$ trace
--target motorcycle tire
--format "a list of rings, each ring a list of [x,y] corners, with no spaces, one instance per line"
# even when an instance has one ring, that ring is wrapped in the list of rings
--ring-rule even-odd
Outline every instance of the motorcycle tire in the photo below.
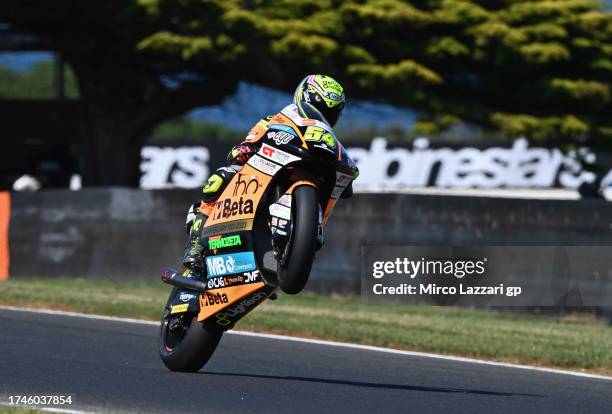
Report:
[[[315,188],[308,185],[301,185],[294,189],[292,205],[292,227],[288,257],[284,265],[278,264],[277,269],[279,286],[286,294],[297,294],[304,288],[308,280],[317,247],[316,239],[318,220],[318,196]]]
[[[170,315],[166,316],[162,319],[162,324],[160,330],[159,350],[160,356],[165,366],[172,371],[183,372],[197,372],[206,364],[216,349],[223,333],[223,331],[210,323],[203,322],[198,322],[196,314],[184,315],[182,316],[190,318],[189,322],[182,337],[172,341],[172,346],[169,346],[169,335],[173,335],[169,330],[169,325]]]

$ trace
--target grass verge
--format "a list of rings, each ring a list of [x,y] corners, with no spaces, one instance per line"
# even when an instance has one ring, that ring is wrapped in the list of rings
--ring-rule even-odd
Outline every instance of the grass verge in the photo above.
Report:
[[[46,412],[42,410],[20,407],[1,407],[0,405],[0,414],[37,414],[44,413]]]
[[[368,306],[355,299],[327,297],[303,294],[295,296],[279,295],[278,301],[268,301],[239,322],[237,329],[264,332],[268,332],[412,350],[586,371],[611,375],[612,371],[612,329],[601,322],[587,318],[553,318],[446,307]],[[40,307],[97,314],[154,320],[159,318],[170,288],[160,282],[143,283],[98,281],[75,279],[15,279],[0,283],[0,304],[31,307]]]

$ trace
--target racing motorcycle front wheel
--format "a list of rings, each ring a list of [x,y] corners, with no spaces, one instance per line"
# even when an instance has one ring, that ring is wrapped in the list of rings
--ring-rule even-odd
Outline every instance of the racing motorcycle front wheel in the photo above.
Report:
[[[282,291],[288,294],[297,294],[303,289],[308,280],[317,247],[316,235],[317,231],[319,208],[317,191],[314,187],[307,185],[300,185],[294,189],[292,205],[292,227],[288,255],[283,264],[279,263],[277,267],[278,282]]]

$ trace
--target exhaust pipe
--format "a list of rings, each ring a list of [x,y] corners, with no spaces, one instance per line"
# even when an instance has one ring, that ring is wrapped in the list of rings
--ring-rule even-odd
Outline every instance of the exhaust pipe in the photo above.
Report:
[[[208,290],[207,286],[205,282],[182,276],[183,275],[173,269],[166,269],[162,274],[161,279],[164,283],[172,285],[177,287],[189,289],[197,291],[203,293]]]

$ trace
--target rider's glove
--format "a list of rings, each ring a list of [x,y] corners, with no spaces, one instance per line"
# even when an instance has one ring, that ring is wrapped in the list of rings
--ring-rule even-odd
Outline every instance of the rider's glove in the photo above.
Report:
[[[253,146],[244,144],[241,144],[234,146],[228,155],[227,160],[229,164],[233,164],[244,165],[248,160],[256,151],[256,150]]]

